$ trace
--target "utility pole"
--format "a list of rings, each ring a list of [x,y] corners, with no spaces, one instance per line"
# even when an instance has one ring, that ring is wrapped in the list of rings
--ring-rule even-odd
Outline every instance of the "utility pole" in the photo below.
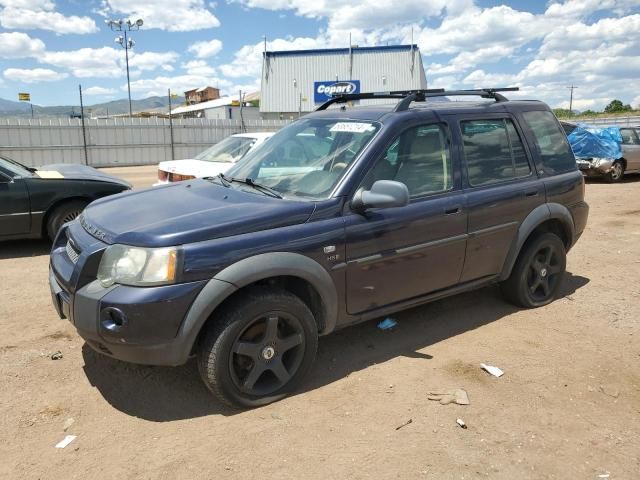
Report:
[[[85,165],[88,165],[88,152],[86,134],[84,110],[83,98],[81,85],[79,85],[80,108],[81,110],[81,123],[83,139],[83,144],[85,161]]]
[[[570,100],[569,111],[569,115],[572,115],[572,111],[573,93],[574,89],[579,88],[576,86],[572,85],[566,88],[570,89]]]
[[[129,19],[125,21],[121,19],[119,20],[106,20],[107,25],[114,31],[122,31],[125,36],[119,36],[115,38],[115,42],[121,45],[125,49],[126,69],[128,93],[129,113],[129,117],[132,117],[132,107],[130,83],[129,56],[128,52],[135,44],[134,40],[128,37],[127,32],[139,30],[144,23],[142,19],[139,19],[133,22]]]
[[[174,134],[173,130],[172,113],[172,104],[171,100],[172,94],[171,95],[171,90],[169,87],[168,91],[168,95],[169,117],[170,134],[171,150],[171,157],[173,161],[175,158]]]

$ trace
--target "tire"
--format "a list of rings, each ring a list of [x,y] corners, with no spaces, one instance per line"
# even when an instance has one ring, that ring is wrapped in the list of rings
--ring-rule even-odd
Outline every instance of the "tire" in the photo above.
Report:
[[[72,200],[63,203],[55,208],[48,217],[46,228],[47,228],[47,234],[50,240],[53,241],[56,235],[63,224],[73,220],[82,212],[88,203],[87,201],[81,200]]]
[[[558,236],[552,233],[543,233],[534,236],[526,242],[518,258],[509,278],[501,284],[502,293],[507,300],[517,306],[525,308],[535,308],[549,304],[555,299],[561,287],[566,267],[566,252],[564,244]]]
[[[623,179],[624,175],[624,164],[618,160],[613,163],[611,171],[604,175],[604,180],[608,183],[618,183]]]
[[[234,408],[258,407],[279,400],[295,389],[314,362],[318,344],[318,330],[313,314],[300,298],[284,290],[265,289],[251,291],[232,300],[220,313],[215,315],[215,321],[208,327],[197,346],[197,362],[200,375],[206,385],[221,401]]]

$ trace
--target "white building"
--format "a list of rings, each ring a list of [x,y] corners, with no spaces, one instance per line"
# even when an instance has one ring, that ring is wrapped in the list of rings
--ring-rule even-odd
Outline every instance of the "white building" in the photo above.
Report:
[[[182,105],[171,110],[172,115],[185,118],[227,119],[240,120],[240,116],[239,95],[222,97],[217,99],[189,105]],[[246,105],[242,107],[242,118],[245,120],[255,120],[260,119],[260,114],[258,108]],[[254,99],[255,94],[250,97],[250,95],[243,96],[246,103],[247,102]]]
[[[417,45],[397,45],[393,46],[361,47],[309,50],[265,52],[263,58],[260,111],[264,119],[296,118],[301,114],[312,111],[330,97],[331,92],[339,92],[350,93],[426,89],[427,83],[420,52]]]

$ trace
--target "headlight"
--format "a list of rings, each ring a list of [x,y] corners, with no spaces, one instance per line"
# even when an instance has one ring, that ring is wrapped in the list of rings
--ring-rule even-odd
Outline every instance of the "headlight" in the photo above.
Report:
[[[120,245],[116,244],[108,247],[103,254],[98,271],[97,277],[103,287],[108,287],[116,283],[137,286],[146,286],[166,284],[174,282],[176,278],[178,251],[175,247],[153,249]]]

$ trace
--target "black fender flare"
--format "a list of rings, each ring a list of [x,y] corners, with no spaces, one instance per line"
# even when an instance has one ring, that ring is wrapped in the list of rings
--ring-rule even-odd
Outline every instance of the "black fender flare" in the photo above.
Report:
[[[538,226],[547,221],[552,219],[559,220],[563,225],[568,241],[569,247],[573,245],[575,241],[575,226],[572,214],[567,207],[556,203],[545,203],[535,208],[525,219],[520,225],[518,229],[517,234],[511,245],[503,266],[499,281],[505,280],[509,277],[522,248],[524,244],[531,234]]]
[[[323,320],[321,335],[329,333],[335,328],[338,314],[338,298],[334,283],[328,272],[322,266],[312,259],[301,254],[289,252],[272,252],[249,257],[239,261],[227,267],[214,276],[202,289],[192,304],[181,326],[178,336],[184,341],[185,357],[188,356],[199,333],[205,323],[218,306],[222,304],[228,297],[240,289],[257,281],[280,276],[289,276],[298,277],[310,283],[317,291],[322,301],[321,305]]]

